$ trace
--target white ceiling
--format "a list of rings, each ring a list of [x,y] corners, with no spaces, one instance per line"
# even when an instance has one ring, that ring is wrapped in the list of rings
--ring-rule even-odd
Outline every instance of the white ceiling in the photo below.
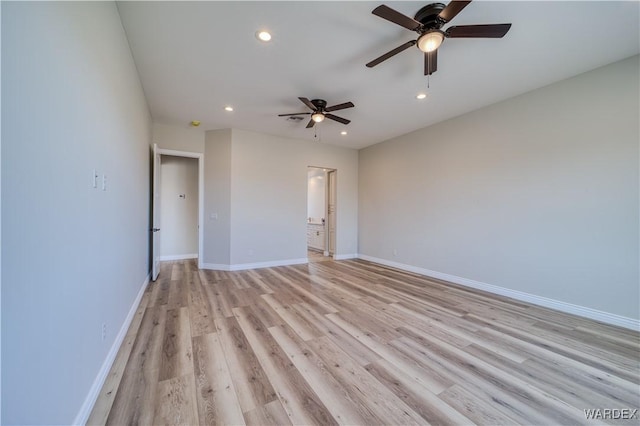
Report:
[[[354,148],[365,147],[639,53],[640,49],[640,5],[637,1],[569,2],[473,1],[449,25],[511,22],[513,26],[504,39],[447,39],[439,50],[438,71],[429,78],[430,89],[423,71],[423,55],[414,46],[372,69],[364,67],[366,63],[405,42],[416,38],[417,34],[370,14],[377,5],[385,4],[409,16],[431,1],[395,2],[386,0],[345,2],[324,1],[278,2],[119,2],[118,7],[154,121],[186,127],[191,120],[201,120],[201,129],[235,128],[299,139],[314,140],[315,129],[305,129],[306,121],[290,122],[276,114],[308,111],[297,97],[324,98],[330,105],[352,101],[356,107],[334,113],[353,121],[347,126],[328,120],[316,126],[320,142]],[[274,37],[268,44],[255,39],[257,29],[268,29]],[[419,102],[414,96],[421,91],[428,91],[428,98]],[[225,104],[234,106],[232,114],[223,110]]]

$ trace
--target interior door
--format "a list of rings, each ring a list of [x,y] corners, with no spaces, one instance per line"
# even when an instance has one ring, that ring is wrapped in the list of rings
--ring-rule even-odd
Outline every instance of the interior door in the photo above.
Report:
[[[160,172],[161,162],[160,155],[158,152],[157,144],[153,144],[153,163],[152,180],[153,190],[152,197],[152,246],[152,279],[154,282],[157,278],[160,270],[160,187]]]
[[[336,170],[328,172],[328,195],[327,218],[328,240],[328,250],[330,255],[335,255],[336,227]]]

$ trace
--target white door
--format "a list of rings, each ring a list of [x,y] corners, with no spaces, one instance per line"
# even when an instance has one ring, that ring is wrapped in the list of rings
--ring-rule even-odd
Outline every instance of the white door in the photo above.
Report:
[[[336,230],[336,171],[335,170],[328,172],[328,200],[327,217],[328,239],[328,250],[330,255],[335,255],[335,242],[336,238],[335,234]]]
[[[152,260],[152,280],[156,282],[160,268],[160,213],[160,170],[161,162],[157,144],[153,144],[153,153],[154,157],[153,162],[153,172],[152,182],[153,186],[152,207]]]

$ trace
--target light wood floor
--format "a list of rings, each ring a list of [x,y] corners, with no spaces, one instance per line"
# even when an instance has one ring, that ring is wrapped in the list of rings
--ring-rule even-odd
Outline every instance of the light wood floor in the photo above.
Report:
[[[439,424],[638,424],[638,420],[586,420],[583,409],[640,409],[639,333],[630,331],[357,260],[323,262],[236,272],[201,271],[190,261],[163,263],[159,280],[149,286],[89,420],[89,424],[352,424],[356,425]]]

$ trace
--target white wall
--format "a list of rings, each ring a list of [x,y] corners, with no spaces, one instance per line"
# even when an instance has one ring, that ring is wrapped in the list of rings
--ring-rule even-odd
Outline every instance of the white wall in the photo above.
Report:
[[[321,169],[310,168],[308,171],[307,215],[313,223],[321,223],[323,218],[325,219],[326,202],[325,198],[327,181],[326,181],[325,172]]]
[[[363,255],[460,277],[634,319],[639,319],[639,83],[639,60],[637,56],[362,150],[359,156],[359,250]]]
[[[307,177],[308,166],[338,169],[337,192],[337,228],[336,255],[349,257],[357,252],[357,182],[358,174],[357,151],[308,141],[289,139],[232,129],[231,207],[231,264],[236,265],[306,259]]]
[[[357,176],[358,172],[357,151],[313,142],[283,138],[233,129],[206,132],[205,161],[205,199],[204,266],[210,268],[235,268],[301,261],[306,259],[307,187],[307,166],[333,168],[338,170],[337,207],[337,245],[336,254],[340,257],[353,257],[357,252]],[[217,219],[211,219],[212,214],[217,215]]]
[[[220,269],[230,264],[230,256],[231,190],[231,130],[206,131],[204,158],[204,204],[203,263],[205,267]]]
[[[153,142],[157,144],[159,148],[181,151],[204,153],[205,133],[202,129],[186,125],[182,127],[153,122],[152,127],[152,134]]]
[[[2,7],[2,242],[2,424],[71,424],[76,418],[148,273],[149,211],[149,170],[150,116],[115,4],[104,2],[3,2]],[[108,176],[106,192],[91,186],[92,169]],[[107,324],[107,339],[102,341],[102,322]]]
[[[0,137],[0,310],[1,312],[2,300],[2,225],[2,201],[1,192],[2,187],[1,182],[2,170],[1,166],[2,162],[2,137]],[[0,311],[0,424],[2,424],[2,337],[2,316]],[[2,134],[1,103],[0,101],[0,135]],[[2,19],[2,4],[0,1],[0,24]],[[0,76],[1,74],[1,55],[0,56]],[[2,45],[1,40],[1,30],[0,33],[0,46]],[[1,83],[0,85],[0,99],[1,97]]]
[[[198,159],[194,158],[178,157],[166,155],[162,155],[160,173],[160,226],[161,230],[160,247],[160,255],[163,260],[183,259],[196,257],[198,252]]]

